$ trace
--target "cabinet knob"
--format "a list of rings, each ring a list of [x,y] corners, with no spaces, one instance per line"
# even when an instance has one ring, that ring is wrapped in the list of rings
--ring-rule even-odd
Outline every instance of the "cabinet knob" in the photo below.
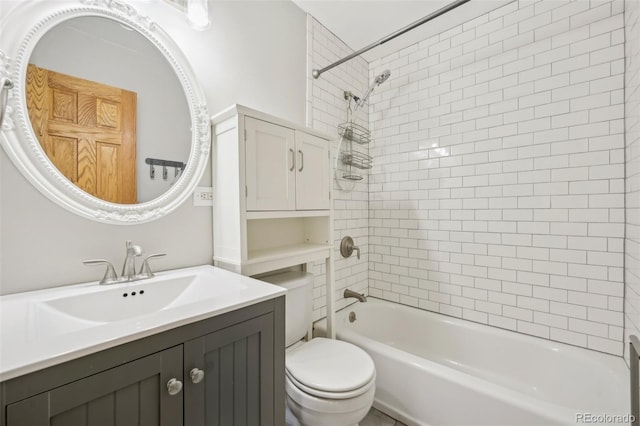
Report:
[[[173,396],[176,395],[181,392],[182,388],[183,385],[181,381],[180,381],[175,378],[171,378],[167,383],[167,388],[169,395]]]
[[[204,371],[197,368],[193,368],[190,372],[190,377],[193,383],[195,384],[199,383],[204,379],[205,373]]]

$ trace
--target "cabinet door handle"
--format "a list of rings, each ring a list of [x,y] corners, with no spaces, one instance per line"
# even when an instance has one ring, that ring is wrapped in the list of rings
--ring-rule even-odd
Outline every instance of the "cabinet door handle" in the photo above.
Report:
[[[303,171],[304,165],[304,155],[302,151],[300,150],[298,150],[298,152],[300,155],[300,167],[298,171],[301,172]]]
[[[173,396],[178,394],[181,392],[182,388],[183,385],[181,381],[180,381],[175,378],[171,378],[167,383],[167,388],[169,395]]]
[[[291,156],[291,166],[289,169],[289,171],[293,171],[295,168],[295,154],[293,149],[291,148],[289,149]]]
[[[204,379],[205,373],[204,371],[197,368],[193,368],[190,372],[190,377],[193,383],[195,384],[199,383]]]

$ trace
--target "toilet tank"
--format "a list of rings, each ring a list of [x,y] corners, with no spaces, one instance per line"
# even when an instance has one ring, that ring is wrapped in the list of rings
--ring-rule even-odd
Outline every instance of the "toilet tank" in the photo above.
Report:
[[[312,274],[299,271],[291,271],[272,275],[260,278],[261,280],[287,288],[285,300],[285,317],[286,345],[287,347],[301,340],[306,334],[311,321],[312,309],[312,297],[314,276]]]

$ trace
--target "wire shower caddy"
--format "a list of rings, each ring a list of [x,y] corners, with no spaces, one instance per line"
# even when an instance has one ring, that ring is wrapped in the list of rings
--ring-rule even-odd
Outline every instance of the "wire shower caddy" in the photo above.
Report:
[[[347,112],[347,121],[338,125],[338,133],[341,137],[344,143],[344,149],[338,153],[339,161],[347,167],[341,171],[341,178],[350,181],[361,181],[364,176],[357,170],[366,170],[372,168],[372,157],[355,149],[354,144],[359,145],[365,145],[371,142],[371,132],[365,127],[355,123],[353,117],[353,112],[351,108],[351,102],[354,98],[353,94],[345,91],[344,96],[348,101]]]

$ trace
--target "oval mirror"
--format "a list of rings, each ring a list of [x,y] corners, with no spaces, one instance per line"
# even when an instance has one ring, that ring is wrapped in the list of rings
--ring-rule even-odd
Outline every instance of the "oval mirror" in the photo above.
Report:
[[[146,222],[166,215],[187,199],[199,181],[206,167],[210,145],[209,119],[204,97],[188,64],[180,50],[158,26],[126,4],[117,1],[85,0],[80,4],[73,2],[49,2],[45,1],[26,1],[3,19],[0,36],[0,77],[9,77],[14,84],[9,93],[2,130],[2,144],[8,155],[25,176],[46,196],[75,213],[101,222],[130,224]]]

